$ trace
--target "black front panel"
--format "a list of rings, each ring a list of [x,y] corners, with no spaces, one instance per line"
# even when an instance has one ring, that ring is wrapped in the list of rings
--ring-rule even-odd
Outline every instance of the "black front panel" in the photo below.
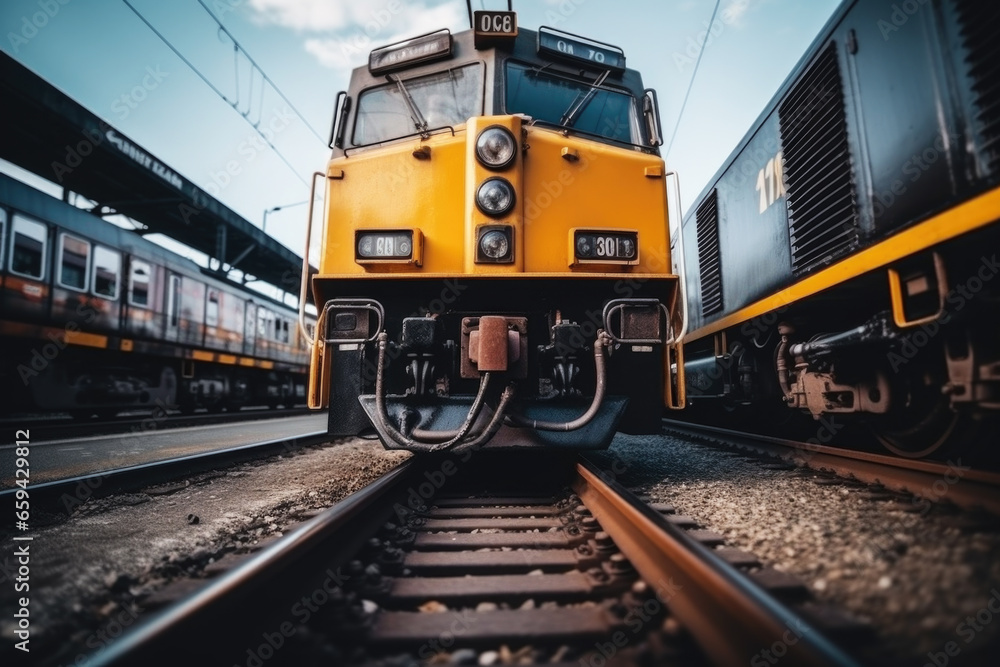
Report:
[[[850,151],[841,75],[837,59],[836,44],[831,42],[791,90],[779,107],[779,117],[787,191],[792,269],[796,276],[826,265],[857,247],[859,238],[856,200],[854,191]]]

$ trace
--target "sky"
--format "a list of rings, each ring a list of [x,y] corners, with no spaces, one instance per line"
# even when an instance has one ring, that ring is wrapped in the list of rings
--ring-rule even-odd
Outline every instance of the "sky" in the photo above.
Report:
[[[365,64],[371,48],[442,28],[457,32],[469,29],[466,3],[461,0],[21,0],[0,2],[0,48],[259,227],[267,212],[266,232],[300,255],[303,251],[310,173],[323,169],[330,152],[326,146],[336,93],[347,87],[351,68]],[[657,90],[665,137],[677,134],[665,159],[680,174],[682,207],[687,210],[751,126],[839,4],[839,0],[721,0],[713,22],[714,0],[513,0],[519,26],[531,29],[544,25],[622,47],[629,67],[640,71],[645,85]],[[506,1],[472,0],[474,9],[506,9]],[[171,50],[139,15],[168,40],[201,75]],[[692,75],[703,43],[704,53],[692,84]],[[261,139],[254,126],[266,135],[272,147]],[[246,51],[235,51],[232,35]],[[681,117],[681,109],[690,84],[690,95]],[[17,172],[0,163],[2,172]]]

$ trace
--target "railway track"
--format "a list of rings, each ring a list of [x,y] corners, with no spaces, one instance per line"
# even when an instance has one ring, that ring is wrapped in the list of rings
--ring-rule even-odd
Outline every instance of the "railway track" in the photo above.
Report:
[[[981,510],[1000,517],[1000,472],[976,469],[962,463],[961,457],[943,463],[933,461],[908,459],[874,453],[737,431],[694,423],[663,420],[666,433],[674,433],[706,443],[736,448],[780,459],[792,464],[829,472],[865,483],[882,486],[889,490],[933,502],[946,502],[967,510]]]
[[[492,664],[654,665],[669,664],[737,664],[782,658],[789,664],[853,665],[852,659],[824,636],[836,624],[820,629],[773,594],[782,584],[766,584],[734,566],[753,567],[754,557],[734,550],[714,550],[718,537],[684,530],[684,518],[671,516],[669,508],[647,506],[589,461],[562,456],[505,457],[483,454],[412,460],[322,514],[251,559],[244,560],[194,595],[166,610],[97,656],[96,665],[178,663],[257,665],[328,663],[342,665]]]
[[[330,442],[330,438],[324,430],[295,436],[272,439],[174,457],[167,459],[104,470],[30,485],[32,508],[58,512],[65,509],[66,498],[72,499],[74,504],[90,499],[152,487],[163,484],[170,485],[193,475],[215,469],[224,468],[246,461],[294,451],[301,448]],[[0,489],[0,503],[13,502],[18,487]],[[5,521],[14,521],[8,516]]]

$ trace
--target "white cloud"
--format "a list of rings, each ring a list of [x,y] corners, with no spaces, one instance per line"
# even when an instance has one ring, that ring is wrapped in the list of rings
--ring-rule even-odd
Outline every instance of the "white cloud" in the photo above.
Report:
[[[250,6],[256,14],[255,18],[262,23],[267,23],[302,31],[342,30],[351,24],[351,12],[359,12],[359,3],[352,3],[346,0],[250,0]]]
[[[750,8],[750,0],[731,0],[720,12],[722,22],[728,25],[734,25],[739,26],[743,17]]]
[[[304,32],[321,33],[334,33],[330,36],[306,38],[304,49],[326,67],[342,70],[354,68],[366,62],[370,50],[376,47],[445,28],[457,31],[467,29],[467,7],[459,0],[453,0],[429,6],[428,2],[405,2],[401,0],[387,0],[381,4],[354,2],[347,0],[251,0],[250,4],[257,14],[257,20]]]

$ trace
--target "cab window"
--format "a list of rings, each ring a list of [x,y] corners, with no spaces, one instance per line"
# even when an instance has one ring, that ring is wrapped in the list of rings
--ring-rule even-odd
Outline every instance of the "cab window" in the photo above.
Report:
[[[483,107],[483,64],[475,63],[433,74],[406,79],[401,76],[403,87],[426,122],[428,130],[463,124],[471,117],[481,115]],[[415,134],[420,131],[416,126],[405,97],[398,84],[390,83],[362,91],[360,97],[352,142],[356,146],[364,146]]]
[[[644,144],[635,98],[630,94],[605,87],[593,88],[590,83],[508,60],[506,68],[505,105],[506,113],[522,113],[538,120],[621,142],[639,145]]]

